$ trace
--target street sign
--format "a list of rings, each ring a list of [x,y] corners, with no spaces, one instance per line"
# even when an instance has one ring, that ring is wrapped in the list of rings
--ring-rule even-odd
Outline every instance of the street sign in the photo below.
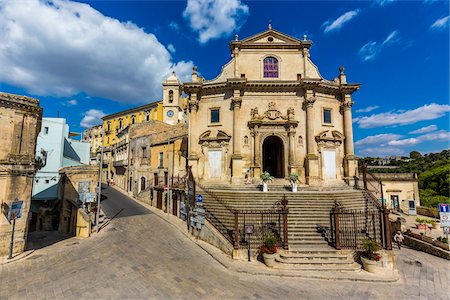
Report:
[[[450,212],[440,212],[440,221],[441,227],[450,227]]]
[[[95,201],[96,195],[97,194],[90,193],[86,193],[85,196],[85,202],[88,203],[93,203]]]
[[[443,227],[443,230],[444,234],[450,234],[450,227]]]
[[[252,225],[244,225],[245,233],[246,234],[253,234],[254,232],[254,226]]]
[[[11,201],[10,207],[8,213],[8,220],[18,219],[21,218],[22,215],[23,201],[13,201],[12,203]]]
[[[441,203],[440,202],[439,207],[440,212],[449,213],[450,211],[449,205],[446,203]]]
[[[202,203],[203,199],[202,195],[200,193],[197,197],[197,203]]]

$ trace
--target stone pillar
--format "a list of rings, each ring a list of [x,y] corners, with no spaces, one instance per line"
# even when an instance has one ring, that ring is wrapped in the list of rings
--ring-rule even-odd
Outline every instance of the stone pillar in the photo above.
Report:
[[[306,108],[306,125],[307,141],[306,170],[307,176],[306,180],[309,185],[319,185],[319,164],[317,152],[317,147],[315,139],[314,124],[314,109],[313,105],[316,100],[313,90],[307,90],[305,94],[305,99],[304,104]]]
[[[241,147],[241,143],[240,130],[241,130],[240,111],[242,100],[239,96],[240,92],[239,90],[235,90],[234,95],[232,99],[233,115],[233,147],[232,164],[232,168],[233,172],[232,181],[233,184],[243,184],[242,163],[242,156],[240,151]]]
[[[295,132],[291,126],[288,133],[289,149],[288,155],[288,159],[289,173],[292,174],[298,174],[297,171],[297,169],[295,163]]]
[[[352,124],[352,115],[351,108],[354,102],[351,99],[351,95],[345,95],[344,101],[342,105],[344,125],[344,133],[345,137],[344,146],[344,150],[345,154],[344,159],[344,175],[347,179],[351,179],[355,176],[357,176],[357,160],[354,155],[353,133]]]
[[[193,128],[192,128],[194,121],[197,117],[197,114],[199,106],[197,96],[198,95],[194,93],[190,95],[189,104],[189,112],[188,135],[188,143],[189,149],[188,162],[189,166],[192,166],[192,172],[194,176],[194,177],[198,177],[198,172],[197,174],[198,169],[197,165],[198,161],[198,156],[196,152],[197,151],[194,151],[195,138],[193,134]]]
[[[258,125],[253,128],[252,136],[255,138],[253,138],[254,152],[253,161],[253,165],[254,175],[253,173],[254,178],[260,179],[259,178],[261,174],[261,167],[260,163],[261,159],[260,154],[260,135],[258,131]]]

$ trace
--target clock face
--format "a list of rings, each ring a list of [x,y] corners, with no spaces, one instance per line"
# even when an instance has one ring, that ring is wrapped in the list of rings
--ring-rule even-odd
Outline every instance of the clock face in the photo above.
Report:
[[[168,110],[170,111],[167,111],[167,116],[169,117],[173,117],[174,116],[174,112],[172,110]]]

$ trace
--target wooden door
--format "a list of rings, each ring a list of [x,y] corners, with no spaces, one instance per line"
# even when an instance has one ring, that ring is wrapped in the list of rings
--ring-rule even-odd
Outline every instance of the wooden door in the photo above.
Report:
[[[178,200],[177,193],[173,193],[172,196],[172,214],[176,216],[178,216]]]
[[[158,209],[162,209],[162,191],[158,190],[157,193],[157,207]]]

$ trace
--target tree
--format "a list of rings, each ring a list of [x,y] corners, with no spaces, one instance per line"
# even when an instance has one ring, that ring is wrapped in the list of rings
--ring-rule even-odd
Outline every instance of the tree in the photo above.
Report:
[[[420,152],[416,151],[411,151],[409,155],[409,156],[411,159],[415,159],[422,158],[422,156]]]

